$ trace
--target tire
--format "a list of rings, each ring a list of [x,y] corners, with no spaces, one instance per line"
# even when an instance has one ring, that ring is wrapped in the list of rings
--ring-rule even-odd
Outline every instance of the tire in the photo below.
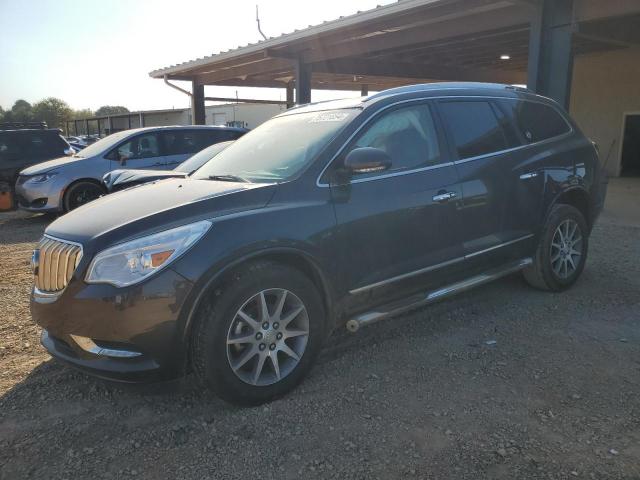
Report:
[[[523,271],[524,278],[532,286],[538,289],[557,292],[562,291],[570,287],[576,282],[583,270],[587,259],[589,229],[583,214],[573,206],[562,204],[554,205],[540,236],[539,242],[533,257],[533,263]],[[563,243],[563,238],[567,238],[567,241]]]
[[[325,335],[326,324],[323,304],[316,288],[309,278],[296,269],[278,263],[262,261],[250,264],[235,271],[228,282],[211,292],[200,308],[195,320],[191,344],[191,358],[193,369],[202,382],[224,400],[234,404],[246,406],[262,404],[282,396],[298,385],[312,366],[321,348]],[[283,323],[301,307],[304,309],[287,324]],[[264,316],[261,308],[263,298],[267,306],[268,316]],[[278,316],[278,304],[283,297],[282,315]],[[284,325],[277,325],[278,317]],[[278,364],[279,377],[274,365]],[[293,354],[285,353],[287,347]],[[300,334],[306,330],[308,335]]]
[[[98,198],[106,193],[105,189],[97,183],[89,181],[78,181],[70,186],[65,192],[63,200],[63,208],[65,213],[70,211]]]

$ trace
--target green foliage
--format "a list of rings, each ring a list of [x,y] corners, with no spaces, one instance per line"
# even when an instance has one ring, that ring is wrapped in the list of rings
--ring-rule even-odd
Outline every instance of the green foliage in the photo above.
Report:
[[[33,107],[33,120],[38,121],[45,121],[49,128],[65,128],[65,121],[72,118],[73,112],[67,103],[60,99],[53,97],[48,97],[36,103]]]
[[[94,116],[108,116],[126,113],[129,113],[129,109],[123,106],[110,106],[106,105],[108,106],[103,106],[97,109]]]
[[[5,111],[2,117],[2,121],[7,122],[25,122],[33,120],[32,108],[31,104],[24,100],[21,99],[16,101],[10,110]]]
[[[72,115],[72,119],[81,119],[90,118],[94,116],[94,112],[90,109],[86,109],[74,110]]]

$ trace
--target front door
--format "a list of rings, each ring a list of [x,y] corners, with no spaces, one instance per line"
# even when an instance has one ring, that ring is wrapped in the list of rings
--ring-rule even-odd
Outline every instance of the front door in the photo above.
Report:
[[[372,147],[382,149],[391,157],[392,165],[387,171],[354,175],[350,179],[331,186],[338,227],[338,233],[345,281],[351,294],[379,294],[377,298],[381,298],[390,290],[400,294],[399,287],[433,272],[441,282],[446,281],[447,266],[462,260],[463,255],[459,232],[458,205],[462,194],[454,164],[448,161],[441,134],[429,103],[423,101],[385,110],[369,122],[340,154],[333,167],[337,170],[343,164],[345,155],[356,147]]]

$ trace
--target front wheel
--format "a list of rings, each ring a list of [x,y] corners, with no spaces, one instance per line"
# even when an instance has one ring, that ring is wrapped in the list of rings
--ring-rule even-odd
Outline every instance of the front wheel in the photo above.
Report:
[[[233,273],[229,281],[206,300],[197,317],[192,340],[192,364],[197,375],[224,400],[241,405],[257,405],[281,396],[293,389],[310,369],[321,347],[324,336],[324,309],[316,287],[304,274],[294,268],[271,262],[258,262],[240,269]]]
[[[90,181],[80,181],[71,185],[65,193],[63,200],[64,211],[68,212],[80,206],[97,199],[105,193],[105,190],[99,185]]]
[[[533,258],[533,264],[523,271],[524,276],[528,283],[536,288],[551,291],[562,291],[574,284],[582,272],[586,262],[588,247],[588,237],[589,231],[584,217],[580,211],[571,205],[560,204],[553,207],[540,237],[539,243]]]

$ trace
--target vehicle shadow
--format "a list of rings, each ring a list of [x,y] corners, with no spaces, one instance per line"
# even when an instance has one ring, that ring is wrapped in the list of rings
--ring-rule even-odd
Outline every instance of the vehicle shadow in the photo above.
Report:
[[[0,243],[35,242],[39,240],[47,226],[56,218],[46,214],[32,214],[20,211],[14,211],[12,212],[4,212],[0,213]]]

